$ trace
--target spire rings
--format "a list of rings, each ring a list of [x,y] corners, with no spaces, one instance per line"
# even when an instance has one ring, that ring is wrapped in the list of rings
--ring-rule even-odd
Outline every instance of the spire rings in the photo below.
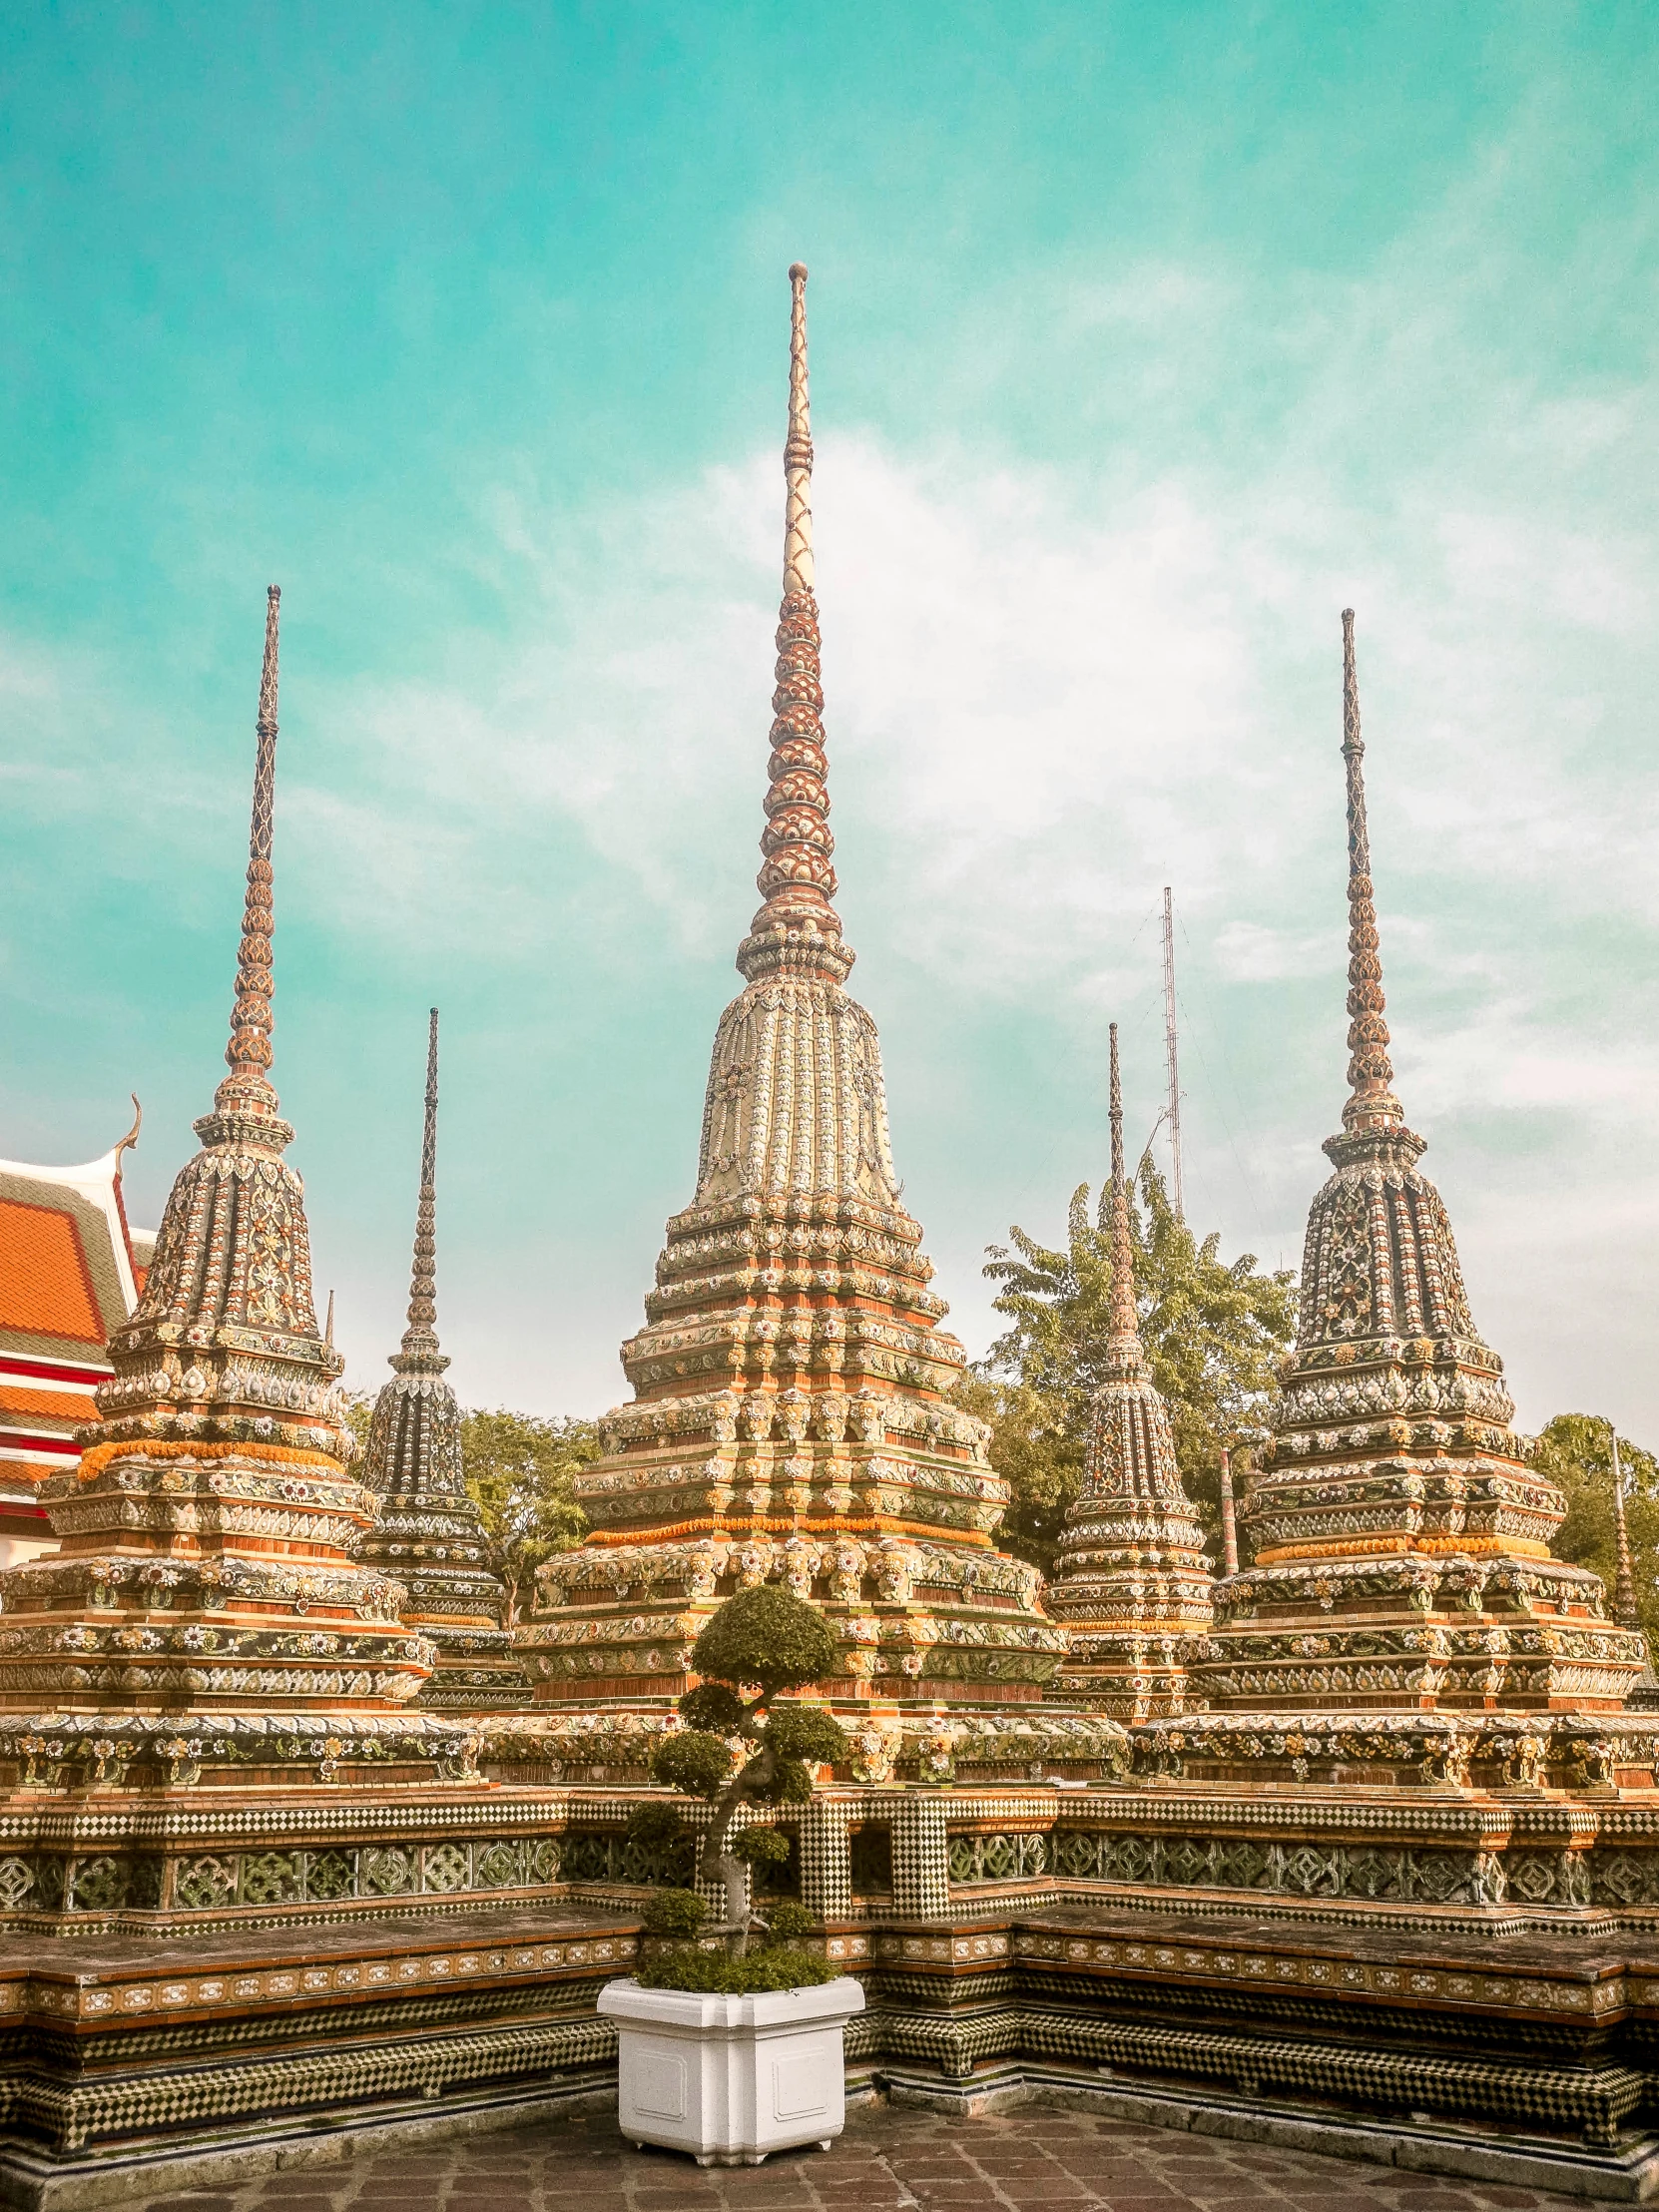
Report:
[[[1343,740],[1341,751],[1345,766],[1349,867],[1349,989],[1347,994],[1350,1098],[1342,1114],[1346,1128],[1402,1125],[1403,1116],[1391,1088],[1393,1078],[1371,865],[1363,765],[1364,757],[1355,636],[1355,610],[1343,609]]]
[[[420,1176],[406,1331],[402,1340],[402,1355],[433,1355],[437,1354],[435,1266],[435,1179],[438,1090],[438,1009],[430,1008]]]
[[[765,902],[739,950],[738,965],[751,981],[787,969],[843,981],[853,956],[840,940],[840,922],[830,902],[838,885],[833,868],[823,711],[819,617],[814,591],[813,520],[810,499],[812,452],[804,264],[789,269],[792,291],[788,429],[784,454],[786,490],[783,590],[776,640],[775,686],[759,889]]]
[[[257,721],[256,763],[250,827],[250,852],[231,1033],[225,1056],[230,1073],[216,1094],[216,1111],[250,1114],[264,1120],[276,1120],[278,1100],[265,1073],[274,1061],[272,1001],[275,989],[273,939],[275,926],[273,866],[276,757],[277,735],[279,586],[269,586],[264,654]]]

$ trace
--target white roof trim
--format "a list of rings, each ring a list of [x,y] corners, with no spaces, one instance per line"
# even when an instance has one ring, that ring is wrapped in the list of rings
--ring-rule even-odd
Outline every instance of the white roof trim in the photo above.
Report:
[[[136,1308],[139,1296],[115,1191],[121,1147],[116,1147],[98,1159],[78,1166],[52,1167],[0,1160],[0,1174],[71,1190],[104,1213],[108,1221],[118,1278],[129,1317]]]

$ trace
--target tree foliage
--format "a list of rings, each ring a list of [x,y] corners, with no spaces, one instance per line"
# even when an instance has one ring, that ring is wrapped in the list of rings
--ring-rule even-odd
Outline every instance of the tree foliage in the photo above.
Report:
[[[709,1917],[710,1909],[706,1900],[693,1891],[677,1888],[667,1888],[658,1891],[644,1904],[641,1915],[643,1926],[648,1934],[679,1941],[694,1939],[701,1932]]]
[[[829,1678],[837,1671],[837,1646],[829,1622],[819,1610],[778,1584],[763,1583],[742,1591],[720,1607],[702,1630],[693,1649],[693,1669],[713,1684],[732,1685],[727,1694],[736,1701],[736,1685],[758,1685],[767,1701],[785,1691],[801,1688]]]
[[[371,1426],[375,1399],[371,1393],[359,1390],[343,1392],[345,1423],[354,1437],[360,1454],[366,1449]]]
[[[1569,1512],[1551,1545],[1557,1557],[1596,1571],[1606,1585],[1611,1613],[1617,1567],[1610,1423],[1597,1416],[1571,1412],[1553,1417],[1538,1434],[1533,1462],[1537,1470],[1556,1482],[1566,1494]],[[1621,1434],[1618,1447],[1626,1486],[1626,1516],[1640,1621],[1652,1652],[1659,1633],[1659,1468],[1653,1454]]]
[[[479,1508],[490,1550],[490,1562],[508,1590],[508,1623],[518,1619],[531,1600],[535,1570],[550,1557],[579,1543],[589,1524],[574,1498],[573,1477],[579,1468],[600,1456],[601,1447],[595,1423],[571,1417],[540,1417],[504,1408],[466,1410],[461,1421],[462,1462],[467,1489]]]
[[[702,1992],[740,1994],[793,1989],[837,1979],[841,1970],[837,1964],[781,1936],[777,1925],[785,1908],[776,1909],[771,1927],[761,1933],[759,1944],[740,1954],[704,1948],[693,1942],[678,1943],[638,1969],[636,1978],[645,1986]]]
[[[1086,1183],[1071,1197],[1064,1248],[1049,1249],[1015,1225],[1008,1247],[990,1247],[985,1275],[1001,1286],[993,1305],[1010,1325],[962,1388],[961,1403],[992,1421],[991,1460],[1014,1491],[999,1540],[1047,1570],[1081,1478],[1093,1395],[1103,1380],[1111,1285],[1108,1185],[1092,1218]],[[1244,1454],[1264,1435],[1279,1360],[1295,1336],[1295,1278],[1288,1270],[1264,1274],[1252,1253],[1224,1262],[1217,1231],[1200,1240],[1175,1214],[1162,1177],[1148,1155],[1131,1188],[1130,1218],[1137,1313],[1152,1379],[1168,1401],[1182,1478],[1205,1526],[1218,1529],[1220,1453],[1224,1445]]]
[[[684,1795],[712,1802],[713,1815],[700,1843],[697,1878],[725,1886],[728,1912],[720,1930],[734,1957],[741,1957],[757,1919],[746,1903],[747,1867],[788,1858],[787,1837],[763,1826],[750,1828],[732,1843],[727,1840],[740,1806],[806,1803],[812,1795],[812,1766],[844,1758],[848,1747],[843,1731],[823,1708],[791,1701],[774,1708],[774,1699],[830,1678],[840,1665],[833,1633],[821,1611],[774,1583],[739,1591],[708,1620],[693,1649],[693,1668],[705,1678],[679,1701],[688,1729],[664,1742],[653,1756],[655,1778]],[[654,1832],[661,1827],[661,1809],[652,1809]],[[658,1985],[727,1986],[699,1981]]]

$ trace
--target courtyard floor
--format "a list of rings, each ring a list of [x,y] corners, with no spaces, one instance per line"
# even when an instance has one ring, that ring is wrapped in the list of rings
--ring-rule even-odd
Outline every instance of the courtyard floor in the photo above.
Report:
[[[1585,2212],[1584,2201],[1517,2186],[1464,2182],[1060,2111],[1033,2109],[966,2121],[945,2120],[909,2108],[857,2108],[831,2151],[778,2154],[760,2168],[700,2169],[687,2157],[625,2145],[610,2115],[585,2115],[443,2145],[282,2171],[241,2186],[207,2188],[152,2200],[145,2212],[945,2212],[949,2208],[1108,2207],[1113,2212]]]

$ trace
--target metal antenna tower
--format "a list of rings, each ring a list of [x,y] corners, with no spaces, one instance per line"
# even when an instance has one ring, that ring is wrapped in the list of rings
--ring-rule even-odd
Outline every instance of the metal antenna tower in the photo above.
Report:
[[[1184,1222],[1184,1207],[1178,1049],[1174,954],[1172,888],[1166,884],[1163,891],[1163,970],[1165,999],[1168,1090],[1167,1116],[1172,1150],[1174,1207],[1178,1218]]]

